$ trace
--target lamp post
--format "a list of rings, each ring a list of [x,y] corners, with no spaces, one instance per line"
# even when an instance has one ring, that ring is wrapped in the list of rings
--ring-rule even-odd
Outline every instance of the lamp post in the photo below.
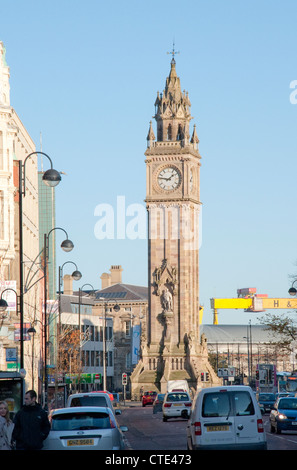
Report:
[[[78,387],[79,393],[81,390],[80,382],[81,376],[81,331],[81,305],[82,291],[84,287],[88,285],[89,286],[92,288],[92,292],[95,293],[95,291],[94,287],[90,284],[84,284],[83,286],[79,288],[79,292],[78,313],[78,321],[79,341],[79,374]]]
[[[104,301],[103,306],[104,304],[104,313],[103,332],[103,390],[106,390],[106,369],[107,371],[106,364],[106,336],[105,332],[106,326],[106,320],[107,310],[109,302],[108,302],[103,298],[105,297],[99,297],[99,300],[103,300]],[[120,310],[120,307],[117,303],[113,308],[116,313]]]
[[[61,244],[62,250],[66,252],[70,252],[74,247],[73,241],[69,240],[67,232],[63,228],[59,227],[55,227],[50,230],[48,234],[44,234],[44,246],[43,255],[44,287],[44,407],[47,411],[47,395],[48,389],[47,366],[47,269],[49,253],[49,238],[52,232],[56,230],[62,230],[66,234],[66,238]]]
[[[77,281],[81,279],[82,275],[75,263],[71,261],[67,261],[61,266],[59,266],[59,276],[58,283],[59,281],[58,298],[58,314],[59,316],[58,321],[58,325],[56,337],[56,362],[55,385],[55,403],[57,408],[57,402],[58,380],[58,368],[60,356],[60,352],[59,349],[60,345],[61,327],[61,292],[63,277],[63,269],[66,264],[72,264],[75,266],[75,270],[72,274],[72,278]]]
[[[41,154],[48,158],[51,168],[44,173],[42,178],[44,182],[47,186],[54,187],[60,183],[61,179],[61,174],[53,168],[52,160],[48,155],[43,152],[37,151],[31,153],[25,158],[24,163],[19,159],[19,236],[20,268],[19,266],[20,274],[20,343],[21,346],[20,351],[20,369],[24,368],[24,349],[23,334],[24,312],[24,287],[23,264],[23,255],[24,257],[23,248],[23,199],[26,195],[26,164],[29,158],[35,155]]]

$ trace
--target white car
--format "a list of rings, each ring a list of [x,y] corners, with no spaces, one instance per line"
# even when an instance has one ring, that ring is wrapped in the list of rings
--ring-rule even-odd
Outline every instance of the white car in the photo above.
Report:
[[[196,394],[193,402],[191,414],[187,428],[187,447],[191,450],[220,450],[224,449],[231,450],[267,450],[267,444],[261,412],[259,405],[251,388],[247,386],[223,386],[219,387],[211,387],[199,390]]]
[[[65,408],[53,410],[49,417],[51,425],[51,430],[44,442],[43,450],[125,450],[125,445],[122,431],[129,430],[123,426],[119,426],[112,411],[108,408],[104,407],[74,407],[72,408]]]
[[[167,421],[170,418],[182,417],[186,419],[189,417],[192,403],[190,397],[188,393],[184,391],[173,391],[171,392],[167,392],[165,395],[162,407],[163,415],[163,421]]]
[[[70,395],[67,400],[66,407],[90,406],[108,407],[112,410],[115,415],[120,415],[121,411],[119,408],[115,409],[111,400],[108,393],[104,392],[89,392],[83,393],[77,393]]]

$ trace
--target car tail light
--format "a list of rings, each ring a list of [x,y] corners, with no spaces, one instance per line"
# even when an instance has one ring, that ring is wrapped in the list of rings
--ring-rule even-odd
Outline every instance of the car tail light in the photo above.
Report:
[[[257,422],[257,427],[258,433],[263,433],[264,431],[264,427],[262,419],[258,419]]]
[[[200,436],[202,434],[201,431],[201,423],[199,422],[195,422],[194,424],[195,434],[196,436]]]
[[[164,407],[167,408],[171,407],[172,404],[170,403],[166,403],[165,402]]]
[[[109,416],[110,424],[110,425],[112,429],[116,428],[116,424],[112,418],[113,417]]]
[[[191,402],[189,403],[184,403],[185,406],[190,407],[191,407]]]

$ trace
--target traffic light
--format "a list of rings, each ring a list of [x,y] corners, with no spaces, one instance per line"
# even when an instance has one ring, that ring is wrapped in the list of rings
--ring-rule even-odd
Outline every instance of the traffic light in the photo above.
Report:
[[[206,374],[204,375],[206,375],[205,379],[208,383],[209,379],[209,374],[207,371]]]
[[[127,373],[122,373],[122,385],[127,385],[127,378],[128,380],[127,376]]]
[[[204,372],[201,372],[201,381],[204,382],[205,380],[205,376]]]

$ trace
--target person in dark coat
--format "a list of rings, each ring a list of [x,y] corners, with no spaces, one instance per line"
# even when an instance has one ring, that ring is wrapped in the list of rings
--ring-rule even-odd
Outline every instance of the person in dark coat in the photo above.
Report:
[[[17,413],[14,419],[14,429],[12,435],[12,439],[16,444],[16,450],[39,450],[43,448],[43,443],[50,431],[50,425],[46,411],[36,402],[37,396],[35,390],[31,390],[25,393],[25,405]]]

